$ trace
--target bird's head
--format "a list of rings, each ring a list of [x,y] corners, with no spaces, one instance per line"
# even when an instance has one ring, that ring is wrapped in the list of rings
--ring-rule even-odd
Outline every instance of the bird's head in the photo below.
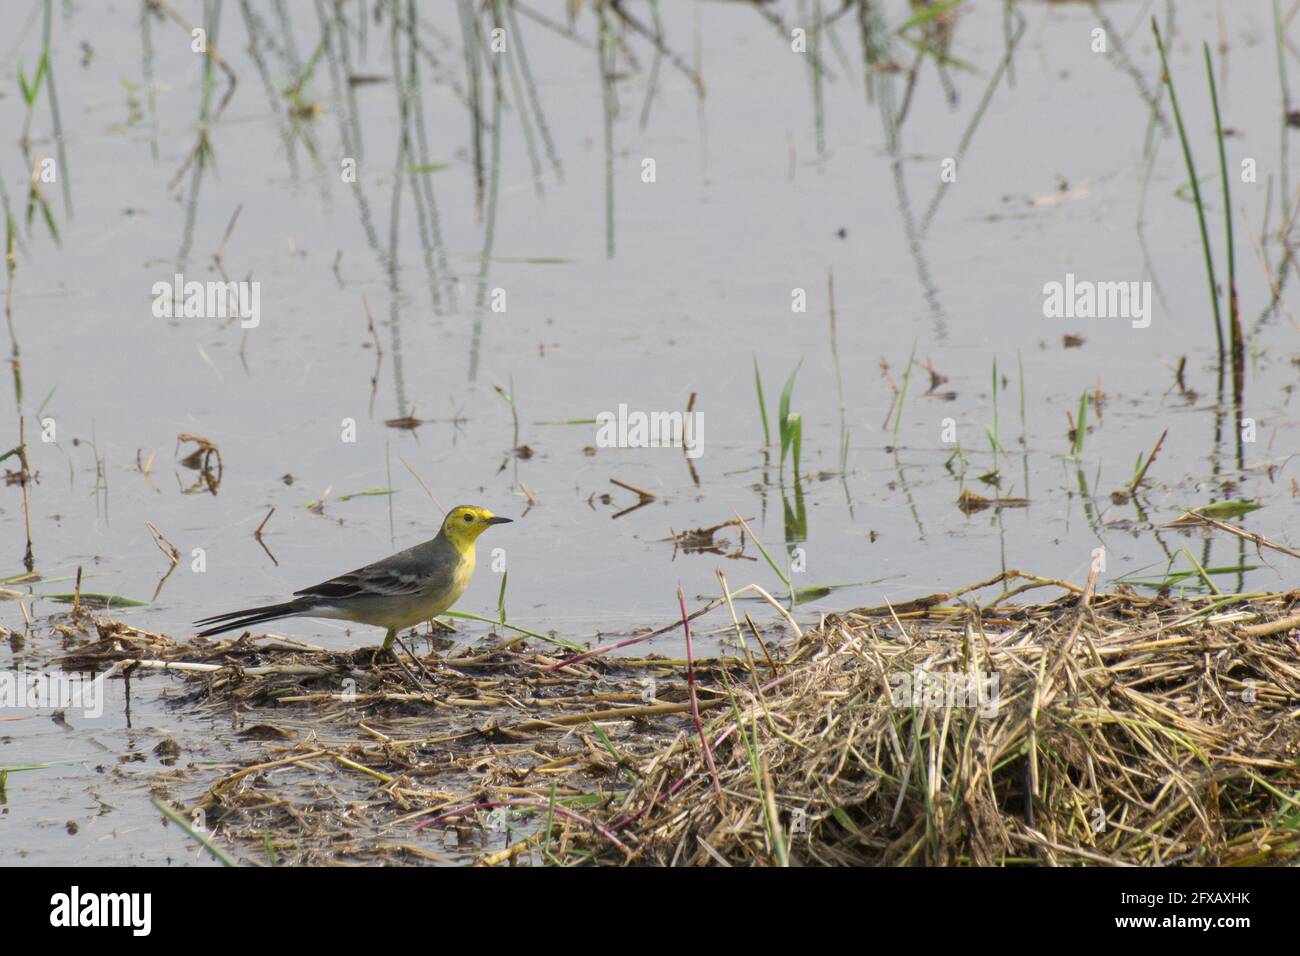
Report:
[[[445,517],[441,531],[442,535],[460,551],[471,548],[478,537],[491,525],[509,523],[512,519],[497,516],[484,507],[461,505],[450,510]]]

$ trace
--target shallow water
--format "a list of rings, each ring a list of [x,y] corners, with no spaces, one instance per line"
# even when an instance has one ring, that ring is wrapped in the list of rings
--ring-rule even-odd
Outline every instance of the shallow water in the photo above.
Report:
[[[856,13],[832,23],[821,78],[781,30],[741,4],[661,4],[663,34],[674,58],[696,65],[706,91],[632,32],[608,88],[620,109],[608,132],[594,11],[585,4],[570,39],[523,13],[506,25],[507,59],[483,53],[478,138],[455,7],[420,5],[418,95],[403,95],[391,75],[409,75],[411,33],[368,4],[364,40],[356,17],[323,25],[313,4],[224,4],[210,38],[237,78],[232,97],[218,68],[204,97],[204,61],[176,22],[150,16],[146,44],[137,8],[55,7],[51,56],[64,144],[59,157],[46,90],[39,92],[26,155],[18,67],[30,78],[42,44],[40,8],[0,48],[0,129],[13,131],[2,182],[19,233],[11,300],[22,387],[1,390],[12,444],[24,415],[32,470],[31,535],[40,584],[17,586],[35,625],[0,653],[0,668],[44,664],[58,648],[45,620],[82,567],[83,589],[150,602],[114,613],[138,627],[181,636],[195,618],[273,599],[431,536],[441,518],[407,464],[446,506],[476,502],[517,520],[482,539],[479,573],[458,608],[495,617],[504,559],[509,620],[580,641],[672,620],[679,581],[689,597],[719,593],[715,575],[785,589],[749,540],[741,558],[675,551],[670,534],[743,517],[779,561],[788,543],[798,586],[849,585],[802,607],[800,615],[945,591],[1014,568],[1081,582],[1103,546],[1106,584],[1194,567],[1258,567],[1212,577],[1224,591],[1296,587],[1295,564],[1227,537],[1152,530],[1190,507],[1231,498],[1263,503],[1242,525],[1296,547],[1297,281],[1275,234],[1300,182],[1295,130],[1285,128],[1270,4],[1233,5],[1226,18],[1227,59],[1217,64],[1236,219],[1236,278],[1249,349],[1242,415],[1255,423],[1254,441],[1236,442],[1233,411],[1216,401],[1216,345],[1196,217],[1166,95],[1150,133],[1159,66],[1144,3],[1105,3],[1108,53],[1091,52],[1098,14],[1089,4],[969,4],[956,22],[943,75],[927,54],[910,93],[907,73],[875,67],[868,92]],[[47,712],[0,724],[0,767],[58,760],[58,769],[10,775],[0,860],[193,860],[193,845],[162,825],[146,797],[155,758],[97,772],[168,735],[210,760],[222,734],[144,695],[135,731],[108,715],[93,730],[50,724]],[[1219,275],[1226,260],[1212,118],[1199,45],[1220,43],[1215,3],[1178,4],[1170,64],[1196,160]],[[222,278],[213,252],[230,278],[260,283],[260,321],[155,317],[154,283]],[[1103,282],[1152,281],[1152,320],[1044,318],[1044,285],[1068,276]],[[617,410],[680,412],[692,399],[705,424],[698,459],[671,448],[597,448],[596,415]],[[791,409],[803,417],[799,496],[788,461],[780,478],[775,418],[782,385],[798,364]],[[276,630],[339,649],[378,639],[376,630],[291,620]],[[10,574],[22,572],[24,518],[16,483],[0,501]],[[182,432],[211,439],[222,455],[216,487],[183,465]],[[28,174],[52,156],[60,179],[41,186],[60,244],[37,206],[27,228]],[[1110,499],[1168,430],[1136,505]],[[1029,499],[1027,507],[964,513],[955,504],[962,491]],[[1068,434],[1083,391],[1102,390],[1077,461]],[[914,366],[894,436],[893,397],[913,353],[948,379],[927,396],[930,374]],[[847,456],[840,476],[841,415],[826,296],[832,272]],[[508,56],[522,39],[546,130]],[[1249,238],[1262,235],[1285,308],[1270,309],[1270,285]],[[774,444],[764,453],[753,362],[761,369]],[[16,599],[0,604],[0,624],[18,634],[29,629]],[[776,6],[785,28],[811,20],[811,3]],[[149,521],[180,551],[175,571],[149,534]],[[611,478],[653,492],[655,501],[624,514],[638,499]],[[905,72],[917,54],[896,35],[891,50]],[[891,31],[911,16],[905,3],[882,8]],[[651,72],[658,77],[644,126],[640,121]],[[729,556],[740,543],[731,527],[718,533]],[[494,124],[493,61],[504,97]],[[940,182],[944,159],[956,158],[956,182]],[[344,159],[356,159],[357,184],[342,182]],[[427,421],[413,430],[384,424],[408,416]],[[806,291],[807,312],[792,312],[794,289]],[[294,102],[281,93],[308,73]],[[1234,174],[1253,159],[1255,183]],[[977,479],[997,467],[1000,487]]]

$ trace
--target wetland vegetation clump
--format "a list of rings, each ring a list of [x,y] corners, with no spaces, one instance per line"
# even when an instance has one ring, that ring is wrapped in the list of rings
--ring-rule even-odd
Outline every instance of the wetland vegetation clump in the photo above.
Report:
[[[727,709],[713,730],[713,753],[724,797],[715,800],[696,749],[677,742],[637,765],[638,782],[623,799],[618,813],[634,822],[638,861],[661,863],[880,865],[1281,865],[1300,857],[1300,745],[1299,591],[1246,598],[1217,595],[1186,600],[1092,591],[1011,572],[1031,586],[1064,586],[1065,595],[1039,606],[954,604],[953,594],[833,616],[803,636],[785,659],[732,686]]]
[[[202,810],[208,828],[194,836],[237,863],[419,862],[676,865],[1279,865],[1300,859],[1300,667],[1300,591],[1256,595],[1147,596],[1125,587],[1113,593],[1014,571],[950,593],[831,615],[799,634],[726,626],[724,656],[680,659],[561,653],[503,637],[462,655],[433,655],[371,659],[374,650],[337,654],[271,639],[178,644],[113,623],[99,623],[99,639],[72,650],[64,666],[111,666],[115,673],[178,670],[189,687],[183,700],[235,718],[245,750],[237,761],[180,764],[155,775],[154,789],[182,821]],[[1040,588],[1060,592],[1045,604],[1010,603]]]

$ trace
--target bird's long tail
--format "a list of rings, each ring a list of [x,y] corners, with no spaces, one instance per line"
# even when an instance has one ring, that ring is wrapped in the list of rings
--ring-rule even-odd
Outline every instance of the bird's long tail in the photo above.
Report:
[[[206,637],[269,621],[298,615],[310,610],[313,603],[300,599],[287,602],[240,610],[206,618],[195,622],[196,625],[213,625],[199,632],[198,636]]]

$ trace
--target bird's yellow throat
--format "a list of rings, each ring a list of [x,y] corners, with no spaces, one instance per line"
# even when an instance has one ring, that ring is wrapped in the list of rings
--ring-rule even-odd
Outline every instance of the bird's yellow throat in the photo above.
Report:
[[[504,523],[510,520],[498,517],[487,509],[474,506],[459,506],[449,511],[444,521],[440,533],[455,549],[461,555],[472,559],[476,542],[479,536],[493,524]]]

